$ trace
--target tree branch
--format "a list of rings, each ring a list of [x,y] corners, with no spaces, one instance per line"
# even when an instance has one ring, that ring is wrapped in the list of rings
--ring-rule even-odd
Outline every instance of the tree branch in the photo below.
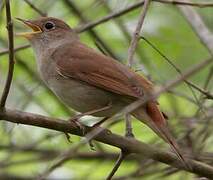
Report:
[[[108,129],[103,129],[94,139],[100,142],[114,146],[123,149],[127,150],[128,152],[140,154],[148,158],[165,163],[177,168],[181,169],[209,178],[213,178],[213,168],[210,166],[201,162],[196,161],[192,160],[188,160],[188,162],[192,168],[187,170],[182,164],[178,158],[172,153],[159,150],[159,149],[139,141],[132,138],[128,138],[112,133]],[[51,118],[43,116],[30,113],[23,112],[15,110],[5,109],[0,112],[0,119],[3,119],[7,121],[15,123],[35,126],[54,130],[74,134],[79,136],[83,136],[82,129],[79,129],[78,125],[72,122],[67,122],[63,120],[59,119]],[[85,131],[88,133],[93,129],[85,125]]]
[[[200,16],[196,11],[196,10],[191,7],[188,7],[178,6],[180,10],[193,29],[200,39],[201,41],[208,50],[211,55],[213,56],[213,33],[211,33],[205,24]]]

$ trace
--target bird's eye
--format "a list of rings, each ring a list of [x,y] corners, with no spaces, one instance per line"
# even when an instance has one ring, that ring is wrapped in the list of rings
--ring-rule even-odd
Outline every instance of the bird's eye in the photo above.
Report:
[[[54,29],[55,28],[55,24],[52,22],[48,22],[45,24],[45,28],[48,30]]]

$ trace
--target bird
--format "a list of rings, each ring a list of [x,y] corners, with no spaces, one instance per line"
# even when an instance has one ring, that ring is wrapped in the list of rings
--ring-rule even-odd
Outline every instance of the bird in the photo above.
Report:
[[[25,37],[30,43],[34,52],[39,74],[46,85],[59,99],[69,107],[81,113],[81,115],[90,115],[98,117],[104,117],[104,119],[110,118],[129,104],[137,100],[145,98],[152,95],[154,91],[154,85],[142,75],[135,72],[127,66],[112,58],[103,54],[81,42],[76,32],[67,24],[62,20],[52,17],[43,17],[33,20],[25,20],[20,18],[16,18],[32,29],[32,32],[19,33],[19,36]],[[184,162],[185,160],[175,139],[169,130],[166,116],[160,111],[159,104],[156,99],[152,99],[131,112],[131,113],[135,118],[144,123],[156,133],[160,137],[169,144],[178,157]]]

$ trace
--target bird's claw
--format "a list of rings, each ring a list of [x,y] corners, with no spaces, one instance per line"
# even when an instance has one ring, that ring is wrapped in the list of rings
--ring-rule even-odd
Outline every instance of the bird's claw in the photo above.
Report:
[[[85,135],[85,129],[84,125],[80,122],[79,121],[80,117],[83,117],[81,115],[77,115],[75,116],[70,119],[69,118],[69,122],[74,122],[79,128],[82,132],[83,135]]]
[[[88,143],[90,147],[91,150],[96,151],[95,147],[91,139],[90,141],[89,139]]]
[[[68,133],[64,133],[68,141],[68,142],[72,143],[71,139],[70,141],[71,138],[69,134]]]

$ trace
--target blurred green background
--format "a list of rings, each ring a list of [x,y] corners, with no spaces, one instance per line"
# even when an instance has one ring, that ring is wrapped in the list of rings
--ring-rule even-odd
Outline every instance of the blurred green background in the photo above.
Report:
[[[71,136],[72,143],[68,142],[64,134],[31,126],[19,125],[1,121],[0,130],[0,174],[17,177],[27,178],[34,177],[41,173],[54,162],[56,155],[68,149],[80,141],[80,137]],[[169,124],[182,149],[192,156],[213,165],[212,112],[213,108],[211,100],[202,100],[202,96],[197,90],[192,91],[183,83],[170,92],[162,94],[158,101],[161,105],[161,109],[169,116]],[[153,2],[148,11],[142,31],[142,35],[152,43],[183,72],[194,65],[210,57],[208,52],[176,6],[161,3]],[[16,61],[13,81],[6,107],[53,117],[68,119],[74,112],[63,105],[42,83],[38,75],[34,56],[31,47],[15,52]],[[82,17],[87,21],[93,21],[105,16],[109,13],[119,11],[139,1],[132,0],[61,0],[30,0],[34,5],[50,16],[62,19],[68,23],[72,28],[84,24]],[[119,152],[116,148],[95,142],[96,151],[92,151],[89,146],[82,147],[76,157],[54,171],[48,178],[52,179],[104,179],[112,168]],[[104,45],[119,61],[126,63],[129,44],[131,36],[136,26],[141,8],[138,8],[117,18],[112,19],[92,29],[92,34],[90,30],[79,34],[82,41],[91,47],[97,48],[96,43]],[[195,179],[196,175],[181,171],[176,171],[169,166],[141,157],[132,156],[124,162],[116,174],[116,178],[127,179],[164,179],[173,180],[182,178],[187,179]],[[134,61],[134,69],[145,75],[158,86],[162,86],[179,75],[171,65],[143,40],[140,40]],[[148,128],[136,120],[133,120],[133,131],[137,139],[149,144],[153,144],[165,150],[169,150],[169,147]],[[12,18],[19,17],[25,19],[35,19],[41,16],[23,0],[11,0]],[[7,48],[7,34],[5,12],[2,0],[0,3],[0,53]],[[209,66],[188,79],[202,89],[213,67]],[[201,15],[209,30],[213,32],[213,8],[196,8],[197,12]],[[8,54],[0,55],[0,94],[3,89],[8,67]],[[125,131],[125,124],[123,120],[111,127],[112,132],[123,135]],[[26,31],[26,27],[14,19],[14,32],[20,32]],[[15,36],[15,47],[27,45],[28,41]],[[86,117],[81,120],[86,124],[92,124],[96,120],[92,117]],[[105,154],[106,157],[98,158],[97,156],[91,157],[81,156],[87,154],[96,154],[99,153]],[[211,78],[206,90],[212,92],[212,82]],[[206,125],[209,114],[211,115],[207,128]],[[210,0],[205,2],[213,2]]]

